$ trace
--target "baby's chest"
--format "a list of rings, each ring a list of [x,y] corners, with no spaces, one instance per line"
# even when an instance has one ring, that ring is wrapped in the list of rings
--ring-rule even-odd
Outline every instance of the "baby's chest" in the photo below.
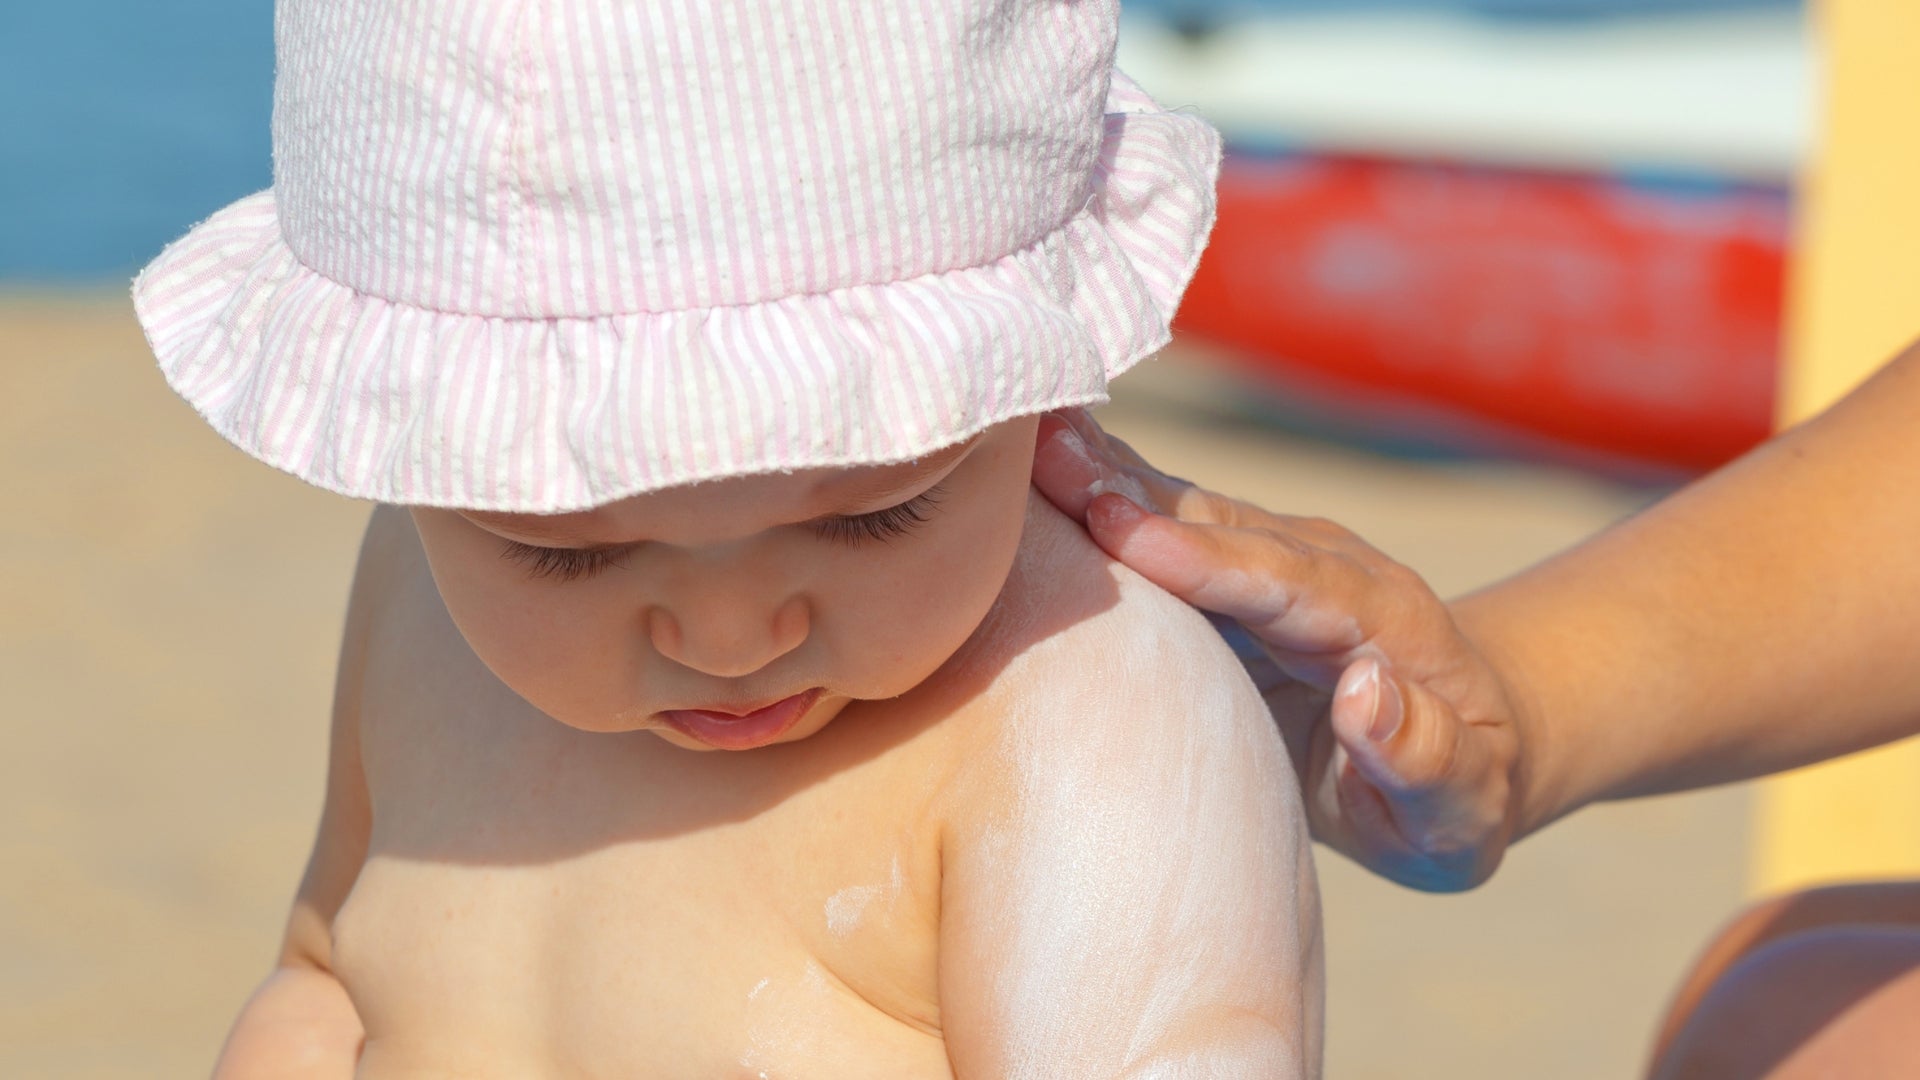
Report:
[[[935,986],[939,869],[932,835],[901,790],[871,762],[801,782],[788,771],[739,769],[712,755],[665,757],[645,742],[566,731],[540,716],[535,724],[477,722],[479,740],[448,740],[420,730],[367,730],[363,751],[375,820],[368,859],[335,924],[335,964],[369,1027],[365,1075],[401,1075],[458,1065],[484,1075],[679,1075],[769,1077],[947,1075]]]

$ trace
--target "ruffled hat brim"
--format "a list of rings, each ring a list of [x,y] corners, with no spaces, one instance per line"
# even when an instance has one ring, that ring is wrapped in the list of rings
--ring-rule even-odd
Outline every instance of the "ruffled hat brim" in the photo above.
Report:
[[[1108,381],[1160,347],[1212,226],[1221,147],[1216,131],[1196,117],[1163,110],[1116,71],[1092,195],[1081,210],[1041,240],[987,265],[746,305],[586,318],[518,319],[426,310],[357,292],[303,265],[284,241],[271,190],[230,205],[166,249],[133,284],[135,309],[166,379],[221,435],[252,456],[324,489],[380,502],[508,512],[557,513],[586,509],[645,492],[728,476],[910,460],[1015,417],[1106,400]]]

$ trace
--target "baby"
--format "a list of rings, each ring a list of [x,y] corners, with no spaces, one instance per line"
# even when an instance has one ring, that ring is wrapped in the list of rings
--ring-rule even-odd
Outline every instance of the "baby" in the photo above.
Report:
[[[560,0],[283,0],[278,11],[274,189],[231,206],[168,249],[135,285],[136,304],[167,377],[229,440],[309,482],[376,502],[353,587],[338,678],[325,809],[277,966],[240,1013],[215,1072],[225,1077],[1315,1077],[1322,983],[1316,888],[1293,771],[1260,698],[1205,620],[1107,559],[1028,487],[1039,414],[1104,397],[1106,380],[1157,347],[1211,222],[1217,137],[1199,120],[1162,111],[1111,68],[1115,6],[1105,0]]]

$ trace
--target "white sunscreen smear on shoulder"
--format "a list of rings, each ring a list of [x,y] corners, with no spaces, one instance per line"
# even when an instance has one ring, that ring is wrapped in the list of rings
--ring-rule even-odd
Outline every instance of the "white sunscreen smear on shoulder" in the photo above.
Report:
[[[747,1047],[738,1060],[742,1068],[756,1071],[757,1077],[769,1077],[796,1061],[806,1061],[813,1056],[817,1039],[815,1028],[826,998],[833,993],[826,970],[810,959],[798,980],[761,978],[748,994]]]
[[[824,917],[829,930],[834,936],[845,938],[859,928],[873,902],[883,900],[890,906],[903,890],[904,878],[900,861],[897,855],[891,863],[889,882],[885,885],[862,885],[850,886],[835,893],[825,902]]]
[[[844,937],[852,933],[859,925],[867,906],[880,895],[880,888],[873,886],[852,886],[837,892],[825,902],[825,917],[829,930],[837,937]]]
[[[1122,573],[1121,602],[1081,624],[1058,642],[1078,659],[1053,658],[1041,670],[1081,670],[1097,655],[1099,667],[1065,702],[1044,691],[1009,722],[1011,766],[1021,778],[1013,817],[979,846],[977,871],[997,880],[1006,964],[993,975],[997,1022],[1011,1038],[1000,1071],[1020,1080],[1058,1074],[1061,1031],[1074,1031],[1084,1067],[1140,1075],[1308,1077],[1317,1073],[1320,984],[1317,897],[1300,802],[1283,747],[1259,698],[1205,622],[1162,596],[1138,596],[1149,585]],[[1263,1017],[1285,1031],[1278,1046],[1270,1037],[1200,1048],[1189,1061],[1178,1048],[1180,1029],[1195,1017]]]

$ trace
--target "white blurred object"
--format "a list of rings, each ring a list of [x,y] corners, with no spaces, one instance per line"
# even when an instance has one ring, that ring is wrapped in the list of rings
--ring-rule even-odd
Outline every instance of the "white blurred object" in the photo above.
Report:
[[[1148,18],[1126,19],[1120,41],[1120,65],[1165,104],[1192,106],[1239,143],[1485,162],[1491,164],[1588,169],[1698,171],[1765,182],[1789,179],[1811,152],[1817,51],[1803,15],[1787,11],[1633,17],[1591,21],[1501,21],[1432,13],[1268,16],[1236,19],[1192,38]]]

